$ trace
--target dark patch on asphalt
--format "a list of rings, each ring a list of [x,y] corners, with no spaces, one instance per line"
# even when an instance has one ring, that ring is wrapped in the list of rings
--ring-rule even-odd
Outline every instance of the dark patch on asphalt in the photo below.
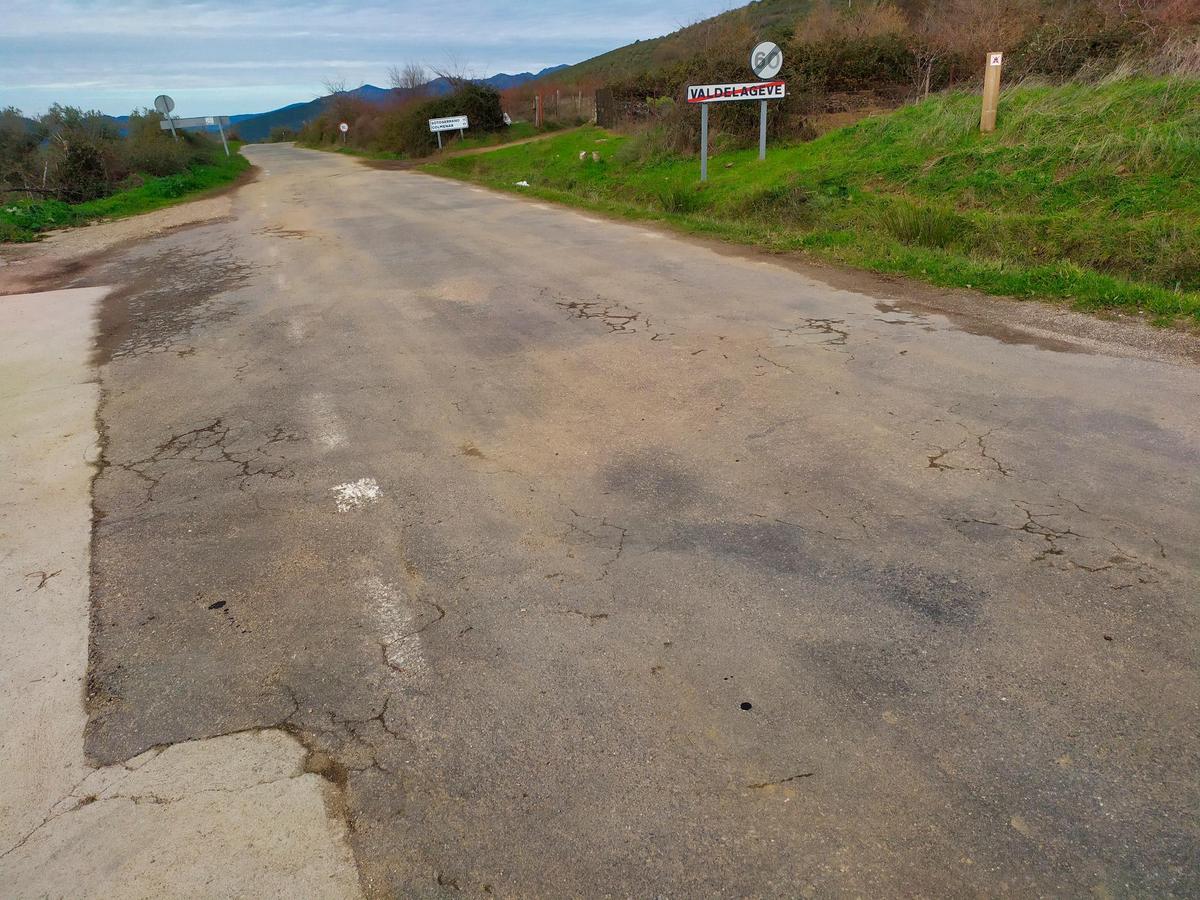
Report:
[[[930,571],[913,566],[893,566],[885,567],[877,573],[872,573],[870,577],[889,603],[912,611],[934,624],[967,625],[974,621],[978,608],[978,598],[971,595],[957,577]]]
[[[669,540],[662,545],[663,549],[713,554],[724,557],[734,557],[752,565],[783,573],[815,576],[825,569],[824,553],[807,535],[804,528],[776,521],[763,520],[748,522],[718,522],[680,525]]]
[[[667,452],[658,450],[646,450],[622,456],[604,468],[601,474],[604,491],[618,494],[637,501],[651,503],[660,508],[676,509],[692,505],[703,495],[699,481]]]
[[[102,365],[113,360],[160,352],[174,352],[183,356],[195,350],[186,339],[194,329],[228,320],[236,313],[236,305],[222,299],[223,295],[243,285],[249,277],[249,268],[237,262],[228,250],[216,249],[205,252],[175,253],[164,251],[150,257],[131,262],[121,268],[122,286],[108,295],[101,306],[96,363]]]
[[[690,524],[677,527],[672,538],[659,545],[662,549],[691,552],[737,558],[748,565],[781,573],[853,586],[868,601],[912,614],[933,625],[967,626],[974,623],[983,599],[982,595],[955,575],[936,572],[917,567],[893,564],[880,566],[855,561],[844,552],[832,557],[829,551],[829,535],[815,528],[809,529],[802,524],[765,519],[748,522],[725,522]]]

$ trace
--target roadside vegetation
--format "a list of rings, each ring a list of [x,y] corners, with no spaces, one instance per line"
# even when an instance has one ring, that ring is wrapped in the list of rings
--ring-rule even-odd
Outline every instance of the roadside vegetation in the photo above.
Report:
[[[499,93],[491,87],[462,78],[455,78],[451,94],[434,97],[426,97],[418,87],[395,87],[393,102],[382,106],[359,99],[341,85],[335,85],[322,115],[305,125],[295,139],[300,145],[318,149],[330,149],[374,158],[397,159],[424,157],[438,150],[437,136],[429,131],[428,119],[466,115],[470,124],[470,143],[458,141],[458,132],[447,133],[443,140],[458,142],[458,146],[481,146],[504,141],[513,129],[505,121]],[[343,121],[350,126],[344,139],[338,127]]]
[[[149,211],[232,182],[250,167],[248,161],[237,153],[227,158],[219,142],[204,135],[181,132],[179,142],[159,127],[160,116],[152,110],[131,114],[122,132],[115,120],[100,114],[57,105],[37,120],[28,119],[12,108],[0,111],[0,241],[33,241],[42,231]]]
[[[653,123],[631,135],[589,127],[538,143],[431,163],[430,171],[618,214],[665,221],[687,230],[757,245],[776,252],[804,251],[874,271],[910,275],[942,286],[969,287],[996,294],[1069,300],[1084,308],[1144,311],[1161,322],[1183,316],[1200,322],[1200,81],[1161,77],[1124,77],[1093,84],[1025,84],[1004,91],[998,132],[986,136],[978,132],[979,96],[972,91],[942,93],[889,114],[875,116],[807,142],[773,146],[765,163],[735,138],[717,139],[708,184],[699,184],[696,154],[680,151],[670,136],[671,122]]]

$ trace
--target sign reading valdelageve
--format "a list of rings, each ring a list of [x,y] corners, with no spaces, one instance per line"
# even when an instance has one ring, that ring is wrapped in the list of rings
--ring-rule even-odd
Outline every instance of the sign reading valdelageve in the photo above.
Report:
[[[707,103],[733,101],[783,99],[786,95],[786,86],[784,81],[760,82],[714,85],[687,86],[687,102],[692,103]]]
[[[468,117],[464,116],[459,116],[439,118],[433,118],[428,120],[429,128],[430,132],[441,132],[446,131],[461,130],[469,128]]]

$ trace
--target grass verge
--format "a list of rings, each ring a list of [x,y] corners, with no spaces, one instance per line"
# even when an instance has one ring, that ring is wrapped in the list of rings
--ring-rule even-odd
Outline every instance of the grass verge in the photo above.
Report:
[[[940,286],[972,288],[997,295],[1067,301],[1082,309],[1142,312],[1161,324],[1183,318],[1200,323],[1200,82],[1159,79],[1129,79],[1101,85],[1021,86],[1004,92],[999,130],[991,135],[978,134],[979,97],[962,93],[947,94],[825,135],[810,143],[772,148],[763,163],[753,150],[726,152],[711,158],[709,183],[698,183],[698,160],[661,151],[664,141],[653,132],[628,137],[588,127],[533,144],[427,163],[427,171],[619,215],[666,222],[684,230],[754,245],[778,253],[801,252],[879,272],[912,276]]]
[[[232,155],[227,158],[219,157],[217,163],[193,165],[186,171],[162,177],[138,176],[138,184],[103,198],[78,204],[70,204],[56,200],[0,200],[0,242],[27,242],[37,240],[42,231],[81,225],[100,220],[121,218],[147,212],[194,198],[198,195],[228,185],[250,168],[249,160],[236,152],[236,146],[231,144]]]

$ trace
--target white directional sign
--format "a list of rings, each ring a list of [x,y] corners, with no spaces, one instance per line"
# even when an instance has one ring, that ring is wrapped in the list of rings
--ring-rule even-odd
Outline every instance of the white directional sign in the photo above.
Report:
[[[766,100],[783,99],[786,95],[785,82],[780,81],[761,82],[715,85],[688,86],[687,91],[687,102],[692,103],[706,103],[749,100]]]
[[[757,77],[764,79],[773,79],[782,68],[783,60],[782,52],[778,45],[772,42],[763,42],[755,47],[751,55],[751,67]]]
[[[174,118],[173,123],[176,128],[201,128],[214,126],[222,126],[227,127],[231,124],[228,116],[207,116],[203,117]],[[160,122],[161,130],[167,130],[172,126],[166,119]]]
[[[469,128],[468,120],[468,116],[453,116],[455,117],[434,118],[428,120],[429,128],[430,132],[440,132],[456,130],[461,130]]]

